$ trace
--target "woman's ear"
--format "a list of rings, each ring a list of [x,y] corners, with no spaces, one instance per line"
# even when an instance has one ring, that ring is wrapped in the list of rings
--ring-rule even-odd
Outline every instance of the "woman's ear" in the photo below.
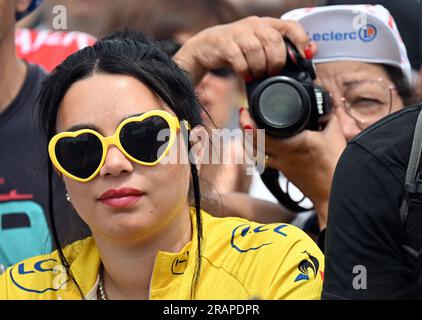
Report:
[[[15,0],[15,10],[17,13],[21,13],[26,11],[31,3],[31,0]]]
[[[202,126],[195,126],[191,131],[189,137],[189,142],[191,145],[190,151],[189,158],[197,167],[198,172],[200,172],[201,165],[204,163],[209,163],[206,158],[209,154],[208,150],[209,144],[209,140],[210,142],[208,131]]]

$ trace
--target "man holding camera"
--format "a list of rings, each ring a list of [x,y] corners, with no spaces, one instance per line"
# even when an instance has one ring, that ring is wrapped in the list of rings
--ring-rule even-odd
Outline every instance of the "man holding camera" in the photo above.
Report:
[[[277,119],[267,119],[267,124],[273,131],[273,135],[267,135],[265,146],[267,157],[267,166],[280,171],[292,182],[313,202],[321,231],[327,226],[328,201],[335,168],[347,142],[369,126],[389,114],[415,102],[411,83],[411,70],[405,47],[401,39],[393,18],[383,6],[334,6],[293,10],[288,13],[278,22],[265,18],[250,18],[237,22],[238,28],[219,26],[201,35],[208,40],[202,42],[199,35],[182,49],[194,48],[194,60],[188,61],[187,68],[199,69],[230,65],[244,77],[246,83],[267,81],[277,75],[290,78],[304,86],[310,85],[298,72],[287,74],[283,67],[289,54],[282,38],[287,39],[296,47],[302,58],[314,58],[316,78],[312,83],[328,93],[312,98],[312,90],[308,91],[310,109],[316,112],[322,95],[324,104],[330,104],[332,111],[328,116],[304,118],[301,126],[292,130],[282,126],[298,119],[290,109],[285,110],[286,101],[294,101],[294,95],[301,97],[293,104],[299,106],[299,115],[304,109],[302,93],[286,94],[277,100],[285,102],[265,113],[265,104],[261,106],[261,115],[270,114]],[[341,284],[350,279],[351,270],[349,262],[354,256],[358,261],[362,252],[353,249],[356,245],[351,239],[340,235],[335,225],[334,229],[329,227],[329,236],[326,242],[331,253],[335,246],[335,254],[328,259],[325,288],[334,296],[338,293],[336,288],[343,288]],[[255,129],[265,127],[265,121],[259,118],[259,111],[241,112],[240,122],[244,129]],[[359,234],[359,241],[371,243],[371,235],[362,232],[356,228],[347,232]],[[390,274],[389,281],[396,281],[397,287],[401,286],[399,274]],[[254,28],[248,41],[243,36],[242,30]],[[274,83],[287,80],[273,78]],[[375,248],[372,255],[377,258],[378,252]],[[239,36],[234,36],[229,32],[238,32]],[[197,77],[202,71],[192,74]],[[379,261],[374,257],[374,266]],[[265,97],[257,101],[265,102]],[[300,91],[295,87],[292,91]]]
[[[280,123],[273,124],[273,131],[284,133],[289,138],[283,138],[267,135],[265,148],[267,156],[267,166],[279,170],[313,202],[321,231],[325,228],[327,220],[328,200],[334,170],[338,160],[348,141],[369,125],[412,101],[409,87],[410,75],[410,67],[405,48],[392,18],[382,6],[342,6],[295,10],[288,13],[279,22],[273,19],[252,17],[237,22],[239,29],[231,28],[225,35],[223,31],[228,26],[219,26],[199,35],[186,44],[177,55],[182,56],[184,50],[195,47],[192,61],[182,61],[182,65],[190,71],[195,81],[202,73],[204,69],[219,66],[230,66],[243,76],[247,84],[279,75],[284,75],[283,67],[289,54],[283,39],[288,39],[297,49],[301,57],[310,58],[313,54],[317,78],[314,83],[329,93],[330,99],[324,94],[325,99],[324,104],[330,104],[333,111],[326,117],[317,117],[314,124],[309,117],[302,121],[302,125],[290,132],[282,113],[286,111],[285,106],[273,108],[281,110],[278,115]],[[262,128],[262,122],[257,126],[256,116],[251,112],[242,112],[240,121],[243,128]],[[367,25],[353,25],[359,14],[368,19]],[[311,101],[307,107],[311,112],[318,107],[316,98],[309,94]],[[318,130],[304,130],[308,124]],[[293,79],[306,85],[306,81],[289,76]],[[244,34],[253,34],[255,37],[244,38]],[[307,109],[297,101],[298,108]],[[240,37],[233,36],[232,32],[238,32]],[[248,28],[256,28],[252,32],[248,33]],[[343,30],[338,32],[332,30]]]

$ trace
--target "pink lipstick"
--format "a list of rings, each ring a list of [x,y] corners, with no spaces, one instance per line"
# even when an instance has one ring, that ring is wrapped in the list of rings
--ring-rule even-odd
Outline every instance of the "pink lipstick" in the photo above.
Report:
[[[114,208],[123,208],[128,207],[141,199],[144,194],[143,192],[137,189],[129,188],[122,188],[118,189],[112,189],[108,190],[101,195],[98,199],[101,203]]]

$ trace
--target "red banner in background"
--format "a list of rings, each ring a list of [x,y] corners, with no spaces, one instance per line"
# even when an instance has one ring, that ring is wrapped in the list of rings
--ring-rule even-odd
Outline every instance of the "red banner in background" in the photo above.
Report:
[[[83,48],[96,42],[96,38],[88,34],[80,32],[69,32],[45,30],[21,29],[16,29],[15,40],[17,56],[26,61],[43,67],[50,72],[59,64],[71,54]]]

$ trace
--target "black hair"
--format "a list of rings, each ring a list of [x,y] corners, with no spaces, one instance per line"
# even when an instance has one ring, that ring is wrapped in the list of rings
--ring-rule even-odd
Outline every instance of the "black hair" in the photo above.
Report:
[[[409,106],[414,104],[418,102],[418,97],[417,99],[416,93],[410,82],[404,74],[400,68],[394,66],[388,65],[383,65],[384,68],[389,78],[393,83],[397,91],[397,93],[401,98],[405,106]]]
[[[153,43],[140,35],[127,32],[113,35],[99,41],[92,46],[86,47],[70,56],[58,66],[44,82],[39,95],[39,119],[42,130],[46,133],[47,143],[56,133],[56,120],[60,104],[65,94],[73,83],[99,73],[126,75],[133,77],[140,81],[151,90],[170,108],[180,120],[187,120],[192,128],[198,125],[202,125],[201,112],[202,108],[187,73],[183,71],[164,53]],[[196,260],[196,266],[191,289],[191,298],[195,298],[195,291],[201,268],[201,246],[202,240],[201,203],[201,196],[197,169],[191,158],[190,162],[196,217],[197,240],[198,246]],[[52,196],[52,165],[50,161],[48,165],[49,189],[49,213],[51,221],[52,234],[61,262],[66,269],[68,276],[76,286],[83,300],[84,295],[75,278],[63,252],[56,230]],[[191,143],[187,142],[189,152]]]

